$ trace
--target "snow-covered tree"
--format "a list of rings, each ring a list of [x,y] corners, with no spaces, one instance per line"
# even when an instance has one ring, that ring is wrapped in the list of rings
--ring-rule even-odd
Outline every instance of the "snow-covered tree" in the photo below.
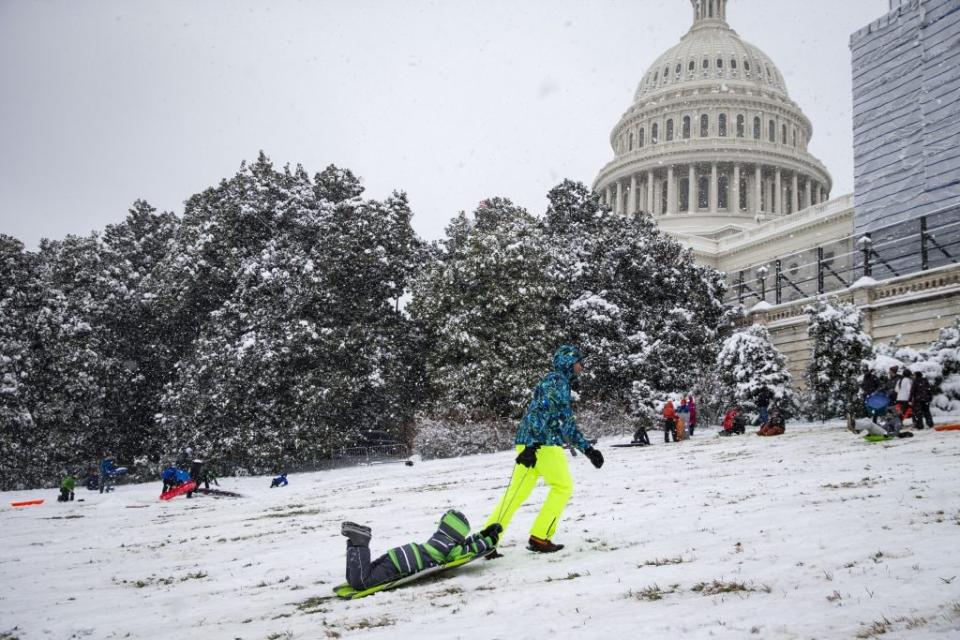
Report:
[[[619,216],[600,206],[598,196],[580,184],[566,181],[548,193],[550,205],[545,216],[553,276],[562,286],[553,311],[568,340],[578,343],[589,358],[584,378],[584,395],[594,401],[613,401],[636,411],[640,406],[652,406],[655,399],[669,393],[689,391],[715,358],[718,331],[724,316],[722,275],[713,269],[695,264],[691,253],[661,231],[649,215]]]
[[[27,486],[34,477],[25,478],[25,469],[45,466],[44,433],[38,432],[32,413],[32,397],[30,386],[30,372],[32,368],[31,324],[35,316],[39,293],[36,271],[35,256],[25,251],[22,243],[12,237],[0,234],[0,426],[0,488],[6,489]]]
[[[960,412],[960,317],[953,324],[940,330],[938,338],[930,347],[928,351],[929,360],[937,364],[940,369],[940,374],[937,379],[933,381],[935,385],[933,406],[942,411],[950,413]]]
[[[791,375],[788,370],[786,358],[775,346],[766,327],[754,324],[748,328],[735,332],[724,341],[717,358],[717,370],[722,387],[723,406],[746,403],[755,403],[764,388],[771,394],[770,404],[787,408],[792,407],[794,400]]]
[[[849,422],[859,409],[859,384],[862,364],[872,356],[872,339],[862,331],[863,314],[854,304],[825,301],[819,301],[815,304],[806,306],[804,310],[809,319],[808,331],[812,344],[812,357],[805,375],[808,390],[808,406],[804,407],[805,414],[821,419],[846,416]]]
[[[350,172],[330,166],[314,181],[300,168],[277,171],[263,154],[252,166],[243,165],[238,175],[188,202],[179,236],[180,246],[169,266],[167,297],[175,319],[184,318],[192,334],[163,397],[161,425],[170,452],[191,443],[202,455],[215,456],[249,469],[264,470],[325,456],[336,448],[387,441],[406,441],[419,393],[421,349],[412,326],[398,306],[423,250],[410,225],[411,213],[404,194],[395,194],[383,202],[361,200],[359,184]]]
[[[553,351],[560,342],[558,327],[550,325],[550,311],[557,294],[556,282],[550,278],[542,231],[536,219],[506,199],[494,198],[483,201],[470,219],[462,213],[451,222],[445,238],[433,247],[433,261],[416,284],[410,310],[429,337],[428,371],[432,392],[432,414],[449,414],[480,421],[519,417],[529,399],[529,389],[548,368]]]

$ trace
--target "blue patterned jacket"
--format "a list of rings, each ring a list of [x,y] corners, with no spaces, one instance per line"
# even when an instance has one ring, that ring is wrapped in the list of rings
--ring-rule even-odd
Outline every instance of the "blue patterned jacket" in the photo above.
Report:
[[[590,444],[579,430],[572,412],[570,383],[573,365],[576,360],[558,352],[553,361],[554,369],[542,379],[534,389],[532,399],[518,428],[515,440],[515,444],[529,446],[536,445],[553,446],[569,444],[582,451],[591,448]]]

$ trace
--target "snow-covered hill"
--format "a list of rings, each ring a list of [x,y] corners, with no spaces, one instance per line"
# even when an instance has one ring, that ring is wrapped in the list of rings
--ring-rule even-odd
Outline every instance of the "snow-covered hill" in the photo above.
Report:
[[[344,542],[338,527],[344,518],[372,525],[374,554],[409,540],[426,540],[445,508],[459,508],[479,527],[508,482],[513,456],[507,453],[419,463],[412,467],[395,464],[294,475],[288,488],[270,489],[266,477],[225,479],[220,484],[247,496],[241,499],[201,497],[158,502],[159,484],[122,486],[106,496],[79,488],[80,503],[57,504],[54,491],[4,492],[0,521],[0,638],[39,639],[179,638],[254,639],[349,637],[376,638],[785,638],[960,637],[960,432],[917,431],[916,437],[871,445],[835,424],[790,426],[785,436],[720,438],[706,430],[687,442],[665,445],[655,437],[652,448],[615,449],[600,441],[607,465],[596,471],[583,456],[570,460],[577,486],[556,539],[568,548],[552,556],[535,555],[524,549],[528,528],[546,492],[540,487],[518,514],[501,547],[505,558],[479,562],[408,587],[356,601],[319,600],[344,578]],[[43,506],[11,509],[11,500],[47,497]]]

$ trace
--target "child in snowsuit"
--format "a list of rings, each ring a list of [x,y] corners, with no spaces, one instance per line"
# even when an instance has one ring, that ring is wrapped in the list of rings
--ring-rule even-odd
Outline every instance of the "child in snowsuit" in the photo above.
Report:
[[[774,407],[770,414],[768,422],[760,427],[762,428],[756,434],[762,436],[773,436],[782,435],[785,431],[785,421],[778,407]]]
[[[910,401],[913,411],[913,415],[914,427],[918,429],[924,429],[924,422],[932,429],[934,425],[930,411],[930,404],[932,400],[932,392],[929,383],[921,372],[918,371],[914,373],[914,379],[910,393]]]
[[[735,434],[745,434],[746,419],[742,415],[739,407],[735,405],[728,410],[724,417],[722,425],[723,429],[719,434],[723,436],[729,436]]]
[[[663,419],[663,427],[665,436],[665,443],[670,442],[671,435],[676,442],[676,413],[672,401],[668,400],[665,405],[662,413]]]
[[[99,492],[101,493],[113,491],[113,481],[118,474],[114,460],[108,456],[101,461],[100,465]]]
[[[171,489],[181,485],[190,479],[189,473],[173,466],[168,466],[162,473],[163,488],[161,493],[165,493]]]
[[[650,445],[650,442],[646,427],[640,424],[634,434],[632,443],[646,445]]]
[[[697,421],[696,406],[695,401],[693,396],[691,395],[688,400],[689,418],[689,435],[693,437],[695,430]]]
[[[680,402],[680,406],[677,410],[677,418],[679,422],[678,427],[678,433],[679,439],[686,439],[688,436],[689,412],[689,408],[687,404],[686,398],[682,398]]]
[[[57,499],[58,501],[62,502],[73,501],[75,496],[74,491],[76,485],[76,481],[72,476],[68,475],[62,480],[60,487],[60,494]]]
[[[270,487],[271,488],[279,487],[283,486],[287,486],[288,482],[286,477],[286,473],[284,473],[272,479]]]
[[[445,564],[464,557],[483,554],[495,548],[502,528],[499,524],[493,523],[477,534],[469,535],[469,522],[463,514],[454,510],[449,510],[441,518],[438,529],[426,543],[411,543],[390,549],[387,553],[371,561],[369,543],[371,536],[370,528],[350,522],[343,522],[341,530],[343,535],[347,537],[346,570],[346,579],[349,585],[357,590],[362,590],[411,575],[423,570]]]

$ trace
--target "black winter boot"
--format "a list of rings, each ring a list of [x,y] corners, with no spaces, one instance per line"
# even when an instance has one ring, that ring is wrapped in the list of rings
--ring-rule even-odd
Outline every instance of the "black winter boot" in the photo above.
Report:
[[[352,546],[368,546],[372,533],[370,527],[364,526],[352,522],[346,521],[342,523],[341,530],[342,535],[346,536]]]
[[[548,540],[541,539],[531,535],[528,542],[528,549],[538,553],[551,553],[556,552],[564,548],[564,545],[560,544],[555,544]]]

